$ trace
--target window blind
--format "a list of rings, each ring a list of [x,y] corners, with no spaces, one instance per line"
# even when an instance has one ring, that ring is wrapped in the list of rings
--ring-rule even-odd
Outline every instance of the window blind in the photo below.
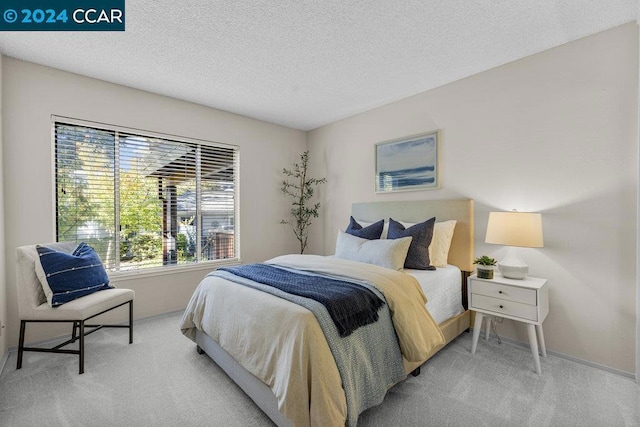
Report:
[[[183,140],[174,140],[119,128],[109,129],[55,121],[56,209],[57,237],[59,241],[85,241],[96,249],[110,271],[119,271],[195,263],[203,261],[237,258],[237,230],[235,226],[237,211],[238,147]]]

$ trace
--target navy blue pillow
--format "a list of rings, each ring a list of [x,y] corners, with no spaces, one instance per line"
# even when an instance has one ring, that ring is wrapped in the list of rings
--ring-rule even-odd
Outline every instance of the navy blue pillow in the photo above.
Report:
[[[418,223],[406,229],[401,223],[390,218],[387,238],[394,239],[411,236],[413,238],[406,258],[404,267],[409,269],[430,270],[435,270],[435,267],[430,265],[430,260],[428,248],[431,243],[436,218],[434,217],[424,222]]]
[[[380,239],[384,226],[384,220],[381,220],[363,228],[351,215],[350,218],[350,223],[344,232],[362,238],[370,240]]]
[[[36,248],[38,252],[41,264],[45,274],[47,283],[52,292],[51,306],[54,307],[98,291],[111,288],[109,284],[109,278],[98,255],[93,248],[82,242],[71,254],[38,245]]]

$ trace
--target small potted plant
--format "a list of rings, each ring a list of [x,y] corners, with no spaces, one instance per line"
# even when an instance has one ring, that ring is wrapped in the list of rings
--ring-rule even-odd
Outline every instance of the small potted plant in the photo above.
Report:
[[[493,279],[495,265],[496,265],[497,261],[493,258],[484,255],[476,258],[473,263],[477,265],[477,277],[484,279]]]

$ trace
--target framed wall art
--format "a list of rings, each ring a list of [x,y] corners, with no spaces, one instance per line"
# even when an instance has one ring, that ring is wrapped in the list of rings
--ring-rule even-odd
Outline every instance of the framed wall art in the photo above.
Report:
[[[378,143],[375,146],[376,171],[375,176],[375,192],[380,193],[399,191],[408,191],[438,189],[440,170],[439,164],[440,138],[440,130]]]

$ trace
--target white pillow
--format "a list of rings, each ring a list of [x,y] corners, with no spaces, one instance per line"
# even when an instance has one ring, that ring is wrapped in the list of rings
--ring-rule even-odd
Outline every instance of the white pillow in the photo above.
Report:
[[[435,222],[432,240],[428,249],[429,251],[430,265],[443,268],[447,266],[448,262],[448,255],[457,220],[449,220],[447,221],[439,222]],[[406,229],[416,224],[399,221]]]
[[[435,223],[432,241],[429,247],[429,254],[431,265],[444,268],[448,263],[448,255],[457,220],[449,220],[449,221],[439,222]]]
[[[370,240],[357,237],[339,230],[336,245],[336,251],[335,256],[338,258],[372,264],[395,270],[402,270],[413,237],[406,237],[392,240],[384,239]]]

